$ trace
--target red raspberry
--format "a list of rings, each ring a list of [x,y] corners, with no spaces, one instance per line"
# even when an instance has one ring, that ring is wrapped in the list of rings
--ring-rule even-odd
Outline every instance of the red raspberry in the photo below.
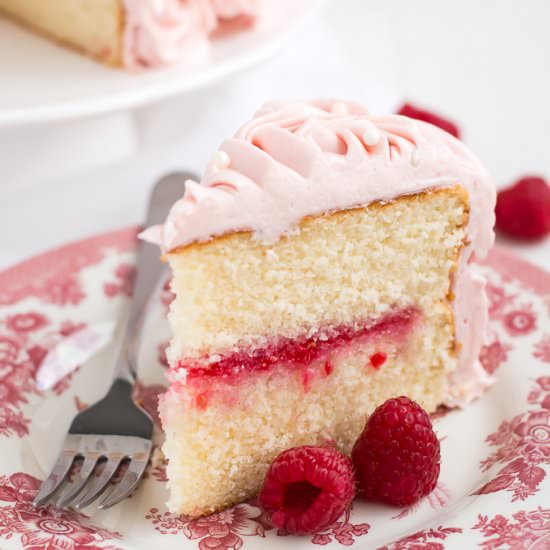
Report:
[[[351,459],[333,448],[314,446],[301,446],[284,451],[273,461],[266,475],[259,497],[262,508],[271,515],[271,520],[274,525],[291,533],[313,533],[325,529],[337,520],[351,504],[355,491],[355,483]]]
[[[370,356],[370,362],[372,366],[376,369],[378,369],[385,363],[387,359],[387,355],[385,353],[381,352],[377,352]]]
[[[496,228],[509,235],[528,240],[535,240],[543,237],[550,233],[550,187],[546,181],[539,177],[526,177],[521,179],[512,186],[499,192],[497,198],[496,211]]]
[[[421,109],[409,103],[404,103],[397,114],[430,123],[446,131],[460,140],[460,131],[456,124],[447,119],[444,118],[429,111]]]
[[[418,404],[406,397],[402,396],[388,400],[377,408],[369,418],[363,431],[356,442],[352,451],[352,457],[359,489],[366,498],[380,500],[396,506],[410,506],[435,488],[440,472],[440,446],[431,424],[429,416]]]

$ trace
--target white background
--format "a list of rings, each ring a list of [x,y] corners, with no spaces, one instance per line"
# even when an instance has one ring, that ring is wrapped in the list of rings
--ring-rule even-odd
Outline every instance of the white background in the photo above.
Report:
[[[149,188],[156,177],[168,170],[190,168],[199,171],[221,140],[235,130],[264,100],[276,97],[311,97],[340,95],[361,101],[376,111],[393,109],[405,98],[445,114],[459,123],[466,142],[492,171],[498,186],[506,185],[522,174],[537,173],[550,177],[550,2],[541,0],[333,0],[320,19],[306,28],[284,51],[269,62],[231,78],[214,87],[133,112],[30,128],[0,130],[0,267],[4,267],[47,248],[88,235],[140,222]],[[550,270],[550,242],[540,244],[513,246],[523,255]]]

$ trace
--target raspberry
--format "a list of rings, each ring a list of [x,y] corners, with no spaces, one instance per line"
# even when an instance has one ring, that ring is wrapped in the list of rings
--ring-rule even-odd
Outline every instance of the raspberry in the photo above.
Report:
[[[435,488],[440,472],[440,446],[431,424],[429,416],[418,404],[404,396],[388,400],[377,408],[369,418],[363,431],[353,447],[352,457],[359,489],[365,498],[383,501],[396,506],[410,506]]]
[[[397,114],[430,123],[446,131],[460,140],[460,131],[456,124],[447,119],[444,118],[429,111],[421,109],[409,103],[404,103]]]
[[[509,235],[526,240],[535,240],[543,237],[550,233],[550,187],[546,181],[539,177],[526,177],[519,180],[512,186],[499,192],[495,211],[496,217],[496,228]]]
[[[387,355],[385,353],[381,352],[377,352],[370,356],[370,362],[372,366],[376,369],[378,369],[385,363],[387,359]]]
[[[259,501],[263,509],[269,514],[274,525],[291,533],[313,533],[325,529],[337,520],[350,505],[354,497],[355,483],[351,459],[333,448],[314,446],[303,446],[285,450],[273,461],[266,475],[259,497]]]

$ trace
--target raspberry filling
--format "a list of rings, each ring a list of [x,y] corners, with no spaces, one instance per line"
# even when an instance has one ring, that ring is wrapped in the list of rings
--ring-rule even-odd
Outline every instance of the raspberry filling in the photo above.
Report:
[[[417,308],[411,306],[398,310],[391,311],[375,321],[370,320],[354,326],[338,326],[314,336],[294,339],[282,338],[268,346],[251,350],[245,350],[229,354],[213,362],[208,358],[180,360],[174,369],[186,369],[188,379],[229,377],[240,374],[266,371],[280,364],[298,367],[303,367],[321,359],[326,359],[324,370],[327,376],[333,371],[329,357],[331,353],[339,350],[356,341],[365,341],[378,338],[389,338],[397,342],[403,341],[421,314]],[[386,360],[386,355],[380,352],[371,357],[372,367],[379,369]]]

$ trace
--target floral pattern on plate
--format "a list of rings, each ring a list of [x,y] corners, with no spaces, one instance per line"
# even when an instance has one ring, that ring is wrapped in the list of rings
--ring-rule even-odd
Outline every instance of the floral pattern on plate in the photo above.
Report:
[[[40,487],[41,481],[30,475],[22,473],[15,473],[8,477],[0,476],[0,534],[9,540],[19,538],[20,545],[26,550],[37,550],[41,549],[54,550],[70,549],[87,550],[118,550],[117,546],[110,544],[102,544],[108,541],[116,541],[121,538],[120,534],[89,525],[87,516],[71,510],[60,510],[49,507],[36,510],[32,504],[32,500]]]

